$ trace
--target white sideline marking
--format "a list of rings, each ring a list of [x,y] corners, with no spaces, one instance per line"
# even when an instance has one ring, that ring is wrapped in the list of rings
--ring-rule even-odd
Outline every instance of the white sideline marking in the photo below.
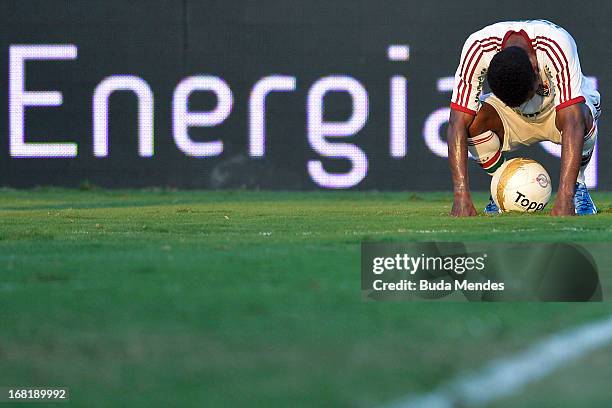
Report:
[[[407,396],[385,406],[387,408],[451,408],[461,406],[476,407],[483,406],[501,398],[510,396],[518,392],[525,386],[549,375],[562,366],[612,342],[612,315],[606,319],[585,324],[578,327],[555,334],[536,343],[526,350],[510,356],[492,361],[478,372],[459,377],[431,392],[417,397]]]

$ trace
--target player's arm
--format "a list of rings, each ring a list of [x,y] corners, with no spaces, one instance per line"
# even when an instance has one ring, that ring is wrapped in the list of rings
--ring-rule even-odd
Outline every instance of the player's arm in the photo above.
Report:
[[[473,115],[453,109],[451,110],[447,135],[449,165],[451,170],[454,193],[454,199],[451,211],[451,216],[473,216],[477,214],[471,196],[469,186],[469,180],[467,167],[468,151],[467,143],[468,133],[468,128],[474,119]]]
[[[585,104],[585,97],[582,92],[583,75],[581,69],[576,43],[569,33],[560,28],[550,33],[551,40],[558,44],[568,61],[565,65],[559,62],[560,74],[560,83],[557,84],[560,90],[556,95],[556,126],[562,135],[561,168],[557,198],[551,211],[551,215],[575,215],[573,201],[576,181],[580,166],[581,157],[585,134],[589,131],[587,120],[590,120],[590,114]]]
[[[454,191],[454,199],[451,211],[451,216],[472,216],[476,215],[469,188],[469,180],[467,168],[468,156],[468,130],[474,119],[479,108],[479,98],[481,90],[479,76],[488,66],[488,59],[479,57],[473,58],[481,48],[494,46],[499,39],[495,39],[487,32],[481,30],[469,36],[463,46],[458,66],[455,75],[453,93],[451,99],[451,110],[447,135],[447,140],[449,153],[448,158],[451,171]]]
[[[584,142],[584,136],[588,130],[583,111],[584,103],[579,103],[564,108],[558,111],[556,115],[556,125],[562,135],[561,165],[559,186],[556,200],[550,215],[565,216],[575,215],[573,200],[575,190],[575,186],[580,166],[582,149]]]

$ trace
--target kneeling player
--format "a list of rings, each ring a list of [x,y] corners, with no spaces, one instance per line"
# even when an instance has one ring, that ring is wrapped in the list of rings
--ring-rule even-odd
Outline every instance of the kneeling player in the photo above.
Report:
[[[504,152],[542,141],[549,141],[562,145],[561,168],[557,198],[552,209],[552,215],[595,214],[597,210],[590,196],[585,183],[584,171],[590,160],[597,137],[597,120],[600,114],[600,97],[593,85],[582,74],[575,42],[568,32],[558,26],[543,20],[499,22],[470,35],[463,48],[460,63],[455,76],[448,133],[449,158],[454,188],[454,200],[451,216],[468,216],[476,214],[469,190],[467,167],[467,154],[468,150],[484,170],[491,175],[504,163]],[[485,213],[497,213],[499,210],[492,199],[485,209]],[[480,96],[485,78],[493,93]]]

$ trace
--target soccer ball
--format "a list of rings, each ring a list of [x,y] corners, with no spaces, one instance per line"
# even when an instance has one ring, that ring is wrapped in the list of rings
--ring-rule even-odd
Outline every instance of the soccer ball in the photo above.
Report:
[[[505,162],[494,174],[492,179],[490,188],[492,197],[502,212],[508,212],[512,211],[523,212],[533,212],[543,210],[549,201],[552,190],[551,180],[549,175],[543,166],[536,161],[526,158],[515,158]]]

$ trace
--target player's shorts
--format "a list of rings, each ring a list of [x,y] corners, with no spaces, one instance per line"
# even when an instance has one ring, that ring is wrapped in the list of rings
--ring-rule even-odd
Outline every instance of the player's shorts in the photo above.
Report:
[[[555,125],[556,111],[552,106],[547,112],[540,113],[536,118],[527,118],[521,115],[506,105],[493,94],[482,95],[481,100],[489,104],[496,110],[502,121],[504,132],[502,151],[511,151],[524,146],[528,146],[543,141],[549,141],[557,144],[561,144],[561,134]],[[589,108],[594,119],[592,128],[585,137],[585,140],[592,137],[596,137],[596,123],[599,116],[599,110],[587,102]]]

